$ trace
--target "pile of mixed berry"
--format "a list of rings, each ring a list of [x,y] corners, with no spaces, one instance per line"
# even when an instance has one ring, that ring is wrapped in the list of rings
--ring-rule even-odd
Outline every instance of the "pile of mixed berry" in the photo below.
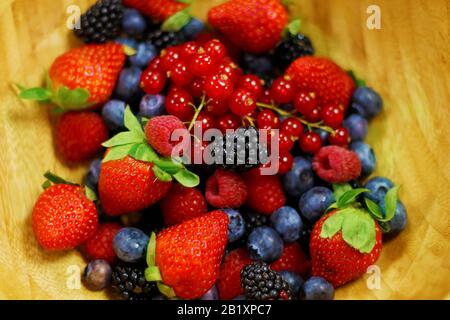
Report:
[[[60,158],[70,166],[92,161],[83,184],[72,183],[50,172],[45,173],[44,190],[37,200],[32,213],[32,226],[38,242],[46,250],[79,249],[88,261],[83,278],[87,287],[93,290],[108,290],[112,297],[131,300],[168,299],[332,299],[336,288],[362,276],[379,258],[383,242],[402,232],[407,222],[406,211],[397,195],[398,188],[388,178],[370,177],[377,160],[370,146],[363,142],[367,134],[369,120],[382,111],[382,100],[375,91],[327,58],[316,57],[310,39],[299,32],[300,21],[289,19],[289,8],[280,0],[231,0],[209,10],[207,24],[191,17],[189,1],[161,0],[100,0],[83,14],[74,32],[85,43],[59,56],[50,67],[45,88],[19,88],[21,98],[53,104],[55,147]],[[224,134],[221,138],[207,139],[202,133],[209,129]],[[204,156],[207,151],[223,162],[209,163]],[[267,174],[268,167],[276,167],[275,173]]]

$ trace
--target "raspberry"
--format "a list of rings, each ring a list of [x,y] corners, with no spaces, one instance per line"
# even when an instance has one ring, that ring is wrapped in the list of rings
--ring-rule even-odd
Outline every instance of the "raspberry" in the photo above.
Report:
[[[174,130],[187,130],[182,121],[175,116],[167,115],[165,116],[161,116],[155,117],[150,119],[145,127],[145,132],[147,139],[150,144],[157,152],[166,157],[170,157],[174,146],[178,144],[178,141],[172,141],[171,136]]]
[[[217,208],[238,208],[245,202],[247,195],[247,188],[242,178],[237,173],[221,169],[217,169],[212,176],[210,176],[206,182],[206,192],[205,194],[207,202],[211,205]]]
[[[243,290],[240,284],[240,273],[243,268],[247,265],[252,263],[247,251],[243,248],[239,248],[232,251],[225,257],[220,269],[220,273],[217,282],[217,286],[219,293],[220,299],[225,300],[229,300],[243,294]]]
[[[112,241],[117,232],[121,229],[121,225],[117,223],[105,223],[99,225],[97,230],[95,234],[89,239],[85,242],[84,250],[87,256],[92,260],[97,259],[103,259],[111,263],[115,261],[116,255],[113,249]]]
[[[246,182],[248,192],[246,206],[261,214],[270,215],[277,209],[281,207],[285,204],[286,200],[281,183],[278,176],[260,175],[258,167],[248,172],[244,173],[243,177]]]
[[[182,222],[207,213],[207,205],[204,196],[198,189],[192,188],[187,188],[176,183],[171,189],[167,196],[162,200],[160,205],[166,227],[178,224]]]
[[[310,263],[307,257],[301,248],[300,243],[294,242],[290,244],[285,244],[282,255],[279,259],[272,263],[270,266],[274,271],[288,271],[296,273],[304,277],[308,274],[310,267]]]
[[[318,153],[315,156],[313,162],[313,169],[320,178],[330,183],[343,183],[358,178],[361,173],[361,163],[356,153],[341,147],[335,146],[328,146],[320,149]]]

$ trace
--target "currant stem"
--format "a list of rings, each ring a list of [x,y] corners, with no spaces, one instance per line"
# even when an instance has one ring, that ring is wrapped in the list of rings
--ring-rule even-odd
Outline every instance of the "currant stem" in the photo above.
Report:
[[[195,112],[193,117],[189,125],[188,130],[190,132],[194,125],[200,113],[206,104],[205,101],[206,97],[204,93],[203,95],[200,104],[196,109],[195,107]]]
[[[317,128],[333,134],[334,130],[330,127],[322,125],[322,122],[313,123],[309,122],[303,118],[298,116],[291,112],[286,111],[274,105],[257,102],[256,105],[261,108],[264,108],[272,110],[282,116],[286,116],[294,118],[298,120],[303,124],[309,128],[307,129],[316,128]]]

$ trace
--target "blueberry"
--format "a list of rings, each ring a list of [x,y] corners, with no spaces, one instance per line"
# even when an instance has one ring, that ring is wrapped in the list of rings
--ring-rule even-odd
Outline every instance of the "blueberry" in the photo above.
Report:
[[[92,189],[96,189],[98,184],[99,177],[101,168],[101,164],[102,160],[100,159],[95,159],[90,163],[88,171],[85,178],[85,184]]]
[[[293,272],[289,271],[283,271],[279,272],[283,280],[287,282],[293,294],[296,295],[298,294],[304,282],[302,278],[297,274]]]
[[[283,241],[276,231],[271,228],[266,226],[262,226],[255,229],[251,232],[248,238],[247,245],[248,250],[251,258],[257,261],[262,261],[270,263],[278,259],[282,255],[283,249]]]
[[[361,161],[362,170],[361,171],[361,175],[362,177],[366,177],[373,173],[374,170],[376,165],[376,158],[373,150],[369,145],[361,141],[351,142],[350,148],[354,151],[355,151],[358,157]]]
[[[105,288],[109,285],[111,278],[112,270],[108,262],[102,259],[93,260],[86,266],[83,277],[83,280],[86,286],[91,290],[96,291],[101,290]]]
[[[122,25],[123,31],[127,34],[131,36],[137,36],[141,34],[146,30],[147,24],[145,19],[141,13],[137,10],[133,9],[126,9],[123,16]]]
[[[353,94],[351,106],[355,111],[368,120],[372,118],[380,113],[383,105],[382,99],[379,94],[372,89],[368,87],[358,87]]]
[[[129,67],[131,68],[126,68],[121,71],[117,85],[116,90],[117,95],[121,98],[127,101],[133,98],[140,90],[140,85],[139,87],[141,75],[142,71],[138,68],[134,67]]]
[[[156,296],[151,299],[153,300],[167,300],[167,299],[163,294],[160,294],[156,295]]]
[[[322,146],[323,144],[324,146],[328,144],[328,138],[330,134],[330,133],[322,129],[318,129],[320,128],[312,130],[316,133],[319,134],[320,138],[322,142]]]
[[[325,211],[335,200],[333,193],[331,190],[325,187],[313,187],[305,193],[302,196],[299,201],[299,208],[301,216],[310,222],[314,222],[318,220],[322,216]]]
[[[103,106],[102,111],[102,115],[103,119],[108,127],[113,130],[124,127],[124,112],[126,107],[126,103],[122,101],[118,100],[110,100]]]
[[[320,277],[312,277],[306,281],[303,285],[300,295],[303,300],[332,300],[334,297],[334,289],[332,285],[324,279]]]
[[[260,75],[267,74],[271,73],[273,69],[273,64],[271,58],[267,55],[255,55],[247,53],[243,55],[242,60],[243,65],[248,72]]]
[[[197,35],[204,31],[205,27],[205,24],[201,21],[197,19],[193,18],[192,18],[189,23],[185,26],[183,27],[182,32],[184,34],[187,39],[195,39]]]
[[[294,197],[299,197],[305,192],[314,186],[314,175],[311,162],[306,159],[302,157],[295,157],[292,169],[286,173],[283,180],[285,189],[288,194]]]
[[[113,239],[113,246],[114,250],[117,255],[122,261],[129,262],[135,262],[139,260],[144,257],[146,253],[146,249],[149,239],[147,235],[139,229],[131,227],[128,227],[120,229]]]
[[[141,42],[137,47],[136,54],[130,57],[129,59],[132,66],[137,67],[142,69],[148,66],[149,62],[152,60],[157,56],[158,52],[156,48],[149,42]]]
[[[299,239],[301,232],[303,228],[303,224],[299,214],[294,208],[288,206],[284,206],[276,210],[270,217],[271,223],[273,228],[281,235],[282,239],[286,242],[293,242]]]
[[[138,44],[137,40],[136,40],[132,38],[125,38],[121,37],[116,39],[115,38],[115,42],[125,45],[134,49],[137,50]]]
[[[394,185],[392,181],[386,178],[382,177],[374,177],[367,181],[365,185],[363,187],[371,191],[369,192],[364,193],[364,196],[368,198],[377,203],[381,203],[379,202],[385,197],[388,190],[394,187]]]
[[[245,231],[245,222],[242,216],[239,211],[231,209],[224,209],[224,210],[227,214],[229,219],[228,230],[228,240],[230,243],[238,240],[244,235]]]
[[[165,97],[162,95],[145,95],[141,100],[139,108],[140,109],[139,114],[142,116],[150,118],[153,117],[161,115],[165,112]]]
[[[205,293],[200,299],[201,300],[219,300],[219,296],[218,291],[215,285]]]
[[[362,141],[366,138],[368,131],[368,123],[366,119],[360,115],[358,114],[353,114],[344,120],[343,125],[348,131],[351,139],[353,141]]]
[[[407,222],[407,214],[406,209],[402,202],[401,201],[397,201],[397,203],[395,213],[393,218],[388,223],[390,230],[385,234],[391,235],[393,236],[398,234],[405,229]],[[383,197],[380,202],[380,208],[384,216],[385,216],[386,212],[385,205],[385,197]]]

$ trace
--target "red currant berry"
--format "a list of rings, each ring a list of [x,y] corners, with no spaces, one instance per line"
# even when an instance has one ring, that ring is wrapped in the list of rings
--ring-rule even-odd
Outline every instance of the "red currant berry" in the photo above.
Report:
[[[288,103],[292,101],[295,95],[296,91],[294,84],[290,78],[288,77],[280,77],[276,79],[275,79],[271,87],[270,93],[274,101],[280,104]]]
[[[314,109],[316,109],[318,105],[318,102],[315,94],[303,91],[299,91],[295,96],[293,102],[295,109],[305,116],[308,114],[312,113]]]
[[[219,61],[223,59],[226,55],[227,54],[226,49],[226,47],[219,41],[220,40],[214,39],[207,42],[202,46],[205,50],[214,60]]]
[[[161,92],[164,88],[166,82],[166,78],[164,74],[160,72],[148,69],[142,72],[140,85],[144,92],[148,94],[157,94]]]
[[[263,93],[263,89],[262,80],[258,77],[255,75],[248,74],[250,75],[245,75],[241,77],[238,83],[237,88],[245,90],[252,93],[255,99],[259,99],[262,95]]]
[[[273,111],[267,109],[263,109],[257,116],[257,120],[256,120],[258,128],[265,129],[276,129],[278,128],[280,123],[279,118]]]
[[[185,62],[181,61],[178,61],[170,70],[169,74],[172,81],[175,85],[180,86],[184,86],[188,84],[192,81],[193,76],[191,72],[189,71],[187,66]]]
[[[196,42],[192,41],[191,41],[184,43],[181,47],[181,52],[180,52],[182,59],[186,61],[190,61],[195,55],[198,51],[199,50],[199,46]]]
[[[320,109],[318,108],[313,108],[309,113],[305,114],[304,115],[305,119],[310,122],[314,122],[312,123],[318,122],[321,120]]]
[[[266,104],[272,104],[273,100],[271,96],[270,90],[269,89],[265,89],[264,91],[263,89],[263,93],[262,95],[259,99],[260,102]]]
[[[220,116],[224,114],[228,111],[228,102],[226,101],[210,99],[208,102],[208,104],[206,106],[206,111],[211,114],[215,116]]]
[[[215,74],[207,77],[205,83],[204,90],[207,96],[213,99],[218,100],[226,100],[230,97],[233,92],[233,83],[226,74]]]
[[[200,98],[203,94],[205,81],[205,78],[201,77],[194,77],[194,78],[188,86],[187,89],[190,94],[194,97]]]
[[[283,132],[279,132],[279,153],[282,154],[288,153],[292,148],[293,148],[294,144],[293,140],[285,133]]]
[[[214,117],[206,112],[203,112],[202,110],[198,116],[195,123],[194,127],[196,127],[200,126],[202,130],[202,132],[204,132],[209,129],[213,128],[216,126]]]
[[[319,151],[322,145],[321,138],[320,140],[320,135],[314,132],[310,131],[307,131],[299,140],[299,144],[302,151],[308,153],[315,153]]]
[[[161,58],[159,57],[155,57],[149,64],[147,68],[147,70],[151,70],[160,72],[164,72],[164,71],[161,65]]]
[[[176,47],[171,47],[161,52],[161,66],[164,71],[169,71],[172,67],[180,58],[180,49]]]
[[[166,105],[166,110],[168,114],[173,115],[177,117],[183,121],[190,121],[194,114],[194,110],[192,106],[193,100],[191,95],[183,89],[178,89],[174,91],[170,91],[166,98],[165,107]]]
[[[216,119],[216,123],[217,129],[218,129],[224,134],[225,134],[227,129],[231,129],[234,130],[238,129],[241,125],[241,119],[237,116],[233,114],[229,113],[228,113],[221,116]]]
[[[256,100],[251,92],[241,89],[239,89],[233,93],[230,99],[229,104],[230,110],[235,114],[241,116],[245,116],[247,115],[256,109]]]
[[[279,164],[278,174],[284,174],[291,170],[291,169],[293,166],[293,158],[291,154],[289,153],[285,153],[287,154],[280,155],[278,160]]]
[[[338,128],[341,126],[344,119],[344,113],[342,109],[336,106],[327,106],[321,110],[321,117],[325,125],[329,126],[333,128]]]
[[[342,146],[347,146],[350,142],[350,137],[347,129],[342,127],[341,128],[337,128],[334,133],[330,134],[328,138],[329,143],[333,145]]]
[[[284,132],[294,140],[299,138],[302,135],[303,131],[303,126],[300,120],[293,118],[286,118],[281,124],[281,132]]]
[[[237,84],[237,83],[242,75],[242,71],[235,63],[229,62],[231,63],[226,63],[222,62],[218,67],[218,72],[227,75],[233,83],[233,84]]]
[[[215,70],[215,64],[212,58],[209,54],[203,53],[197,53],[192,59],[192,60],[190,64],[190,68],[192,73],[197,76],[205,76],[210,74],[214,72]]]

